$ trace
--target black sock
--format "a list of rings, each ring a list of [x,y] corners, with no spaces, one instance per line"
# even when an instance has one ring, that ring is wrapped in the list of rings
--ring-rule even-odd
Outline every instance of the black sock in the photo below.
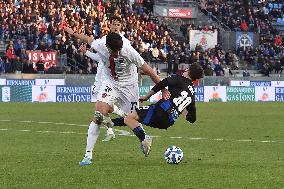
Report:
[[[135,135],[139,138],[140,142],[142,142],[145,138],[145,133],[143,129],[139,126],[135,128],[134,127],[133,131]]]
[[[112,119],[112,121],[114,124],[114,126],[126,126],[126,124],[124,122],[124,117],[120,117],[118,118]]]

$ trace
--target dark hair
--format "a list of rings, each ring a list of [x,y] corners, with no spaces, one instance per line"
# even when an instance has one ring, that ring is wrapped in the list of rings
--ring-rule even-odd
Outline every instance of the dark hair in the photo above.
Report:
[[[189,66],[189,75],[192,80],[192,81],[203,78],[204,74],[204,72],[202,66],[198,63],[193,63],[193,64]]]
[[[113,32],[110,32],[106,37],[106,46],[112,50],[114,52],[120,51],[122,49],[123,43],[122,37],[118,34]]]
[[[118,22],[122,23],[122,21],[121,17],[117,16],[112,16],[109,18],[110,22],[115,21],[120,21]]]

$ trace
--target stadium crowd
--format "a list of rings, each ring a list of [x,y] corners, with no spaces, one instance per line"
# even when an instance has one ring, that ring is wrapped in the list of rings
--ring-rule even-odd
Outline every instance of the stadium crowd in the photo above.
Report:
[[[201,0],[201,8],[203,12],[214,18],[219,20],[227,26],[233,31],[253,32],[259,34],[260,38],[260,43],[259,47],[254,49],[250,47],[248,48],[241,48],[237,49],[237,54],[240,60],[245,60],[249,66],[254,66],[258,70],[262,71],[267,76],[273,69],[275,73],[282,73],[284,64],[283,56],[284,54],[284,50],[281,36],[278,27],[277,20],[284,18],[284,4],[282,0],[237,0],[233,1],[225,0]]]
[[[273,19],[283,13],[283,8],[276,14],[273,8],[269,11],[264,10],[269,1],[254,1],[242,1],[212,0],[202,1],[202,9],[221,20],[233,30],[238,30],[258,32],[261,36],[259,49],[239,49],[236,53],[231,50],[225,52],[218,44],[215,48],[204,50],[200,45],[193,51],[189,50],[187,43],[180,43],[172,38],[167,26],[162,23],[153,15],[153,0],[146,0],[141,4],[127,0],[114,1],[86,0],[75,1],[66,0],[62,1],[48,0],[7,0],[0,2],[0,41],[9,41],[6,50],[6,56],[0,59],[0,72],[13,73],[31,73],[35,72],[44,73],[53,73],[57,71],[53,66],[49,71],[45,71],[41,59],[36,63],[35,70],[25,51],[33,50],[44,51],[56,51],[61,61],[66,62],[67,68],[58,72],[88,74],[95,74],[97,70],[97,64],[77,50],[83,42],[70,36],[62,29],[67,25],[78,32],[99,38],[109,32],[108,23],[108,16],[113,15],[121,16],[124,22],[123,33],[131,42],[132,46],[140,53],[145,60],[158,70],[158,62],[167,64],[167,70],[168,74],[183,72],[184,65],[198,62],[204,67],[206,75],[228,75],[232,74],[231,70],[239,68],[240,61],[244,60],[258,69],[263,70],[268,69],[270,73],[272,68],[280,72],[284,65],[283,58],[283,50],[282,39],[271,24]],[[215,30],[211,26],[202,28],[190,24],[191,29],[206,29]],[[279,61],[270,61],[272,57],[277,57]],[[189,28],[180,28],[184,32]],[[246,9],[238,9],[245,5]]]

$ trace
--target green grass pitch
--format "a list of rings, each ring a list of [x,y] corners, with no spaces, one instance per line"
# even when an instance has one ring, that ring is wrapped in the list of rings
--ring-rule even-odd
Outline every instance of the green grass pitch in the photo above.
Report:
[[[106,143],[101,141],[105,134],[105,129],[101,129],[101,134],[96,146],[93,166],[81,167],[77,164],[83,157],[85,148],[87,127],[94,111],[94,104],[90,103],[0,103],[0,189],[19,189],[41,189],[45,188],[56,189],[70,189],[74,188],[83,189],[93,188],[98,189],[111,188],[150,189],[154,188],[161,189],[173,188],[184,189],[198,189],[211,188],[222,189],[227,188],[284,189],[284,103],[197,103],[197,121],[193,126],[180,118],[175,125],[166,131],[146,128],[147,133],[155,136],[149,157],[145,158],[140,150],[140,144],[137,138],[133,136],[117,136],[116,140]],[[179,146],[184,152],[184,160],[178,165],[168,165],[163,158],[163,153],[169,145]],[[117,127],[116,134],[128,134],[120,130],[130,131],[126,128]]]

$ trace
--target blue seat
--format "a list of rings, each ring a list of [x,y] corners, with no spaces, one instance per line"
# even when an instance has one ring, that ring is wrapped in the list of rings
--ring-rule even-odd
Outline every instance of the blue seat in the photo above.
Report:
[[[278,9],[278,4],[277,3],[273,3],[273,7],[274,9]]]

